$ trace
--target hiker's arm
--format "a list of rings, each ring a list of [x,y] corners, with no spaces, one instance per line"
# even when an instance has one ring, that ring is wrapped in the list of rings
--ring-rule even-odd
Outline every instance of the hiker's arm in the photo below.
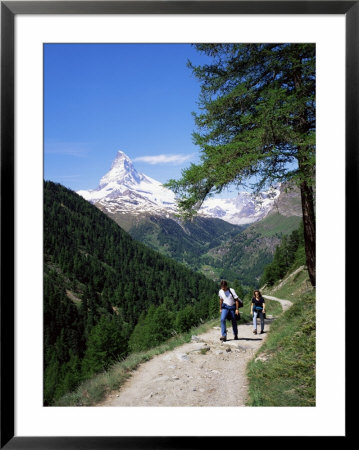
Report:
[[[239,304],[238,297],[235,301],[236,307],[236,314],[239,310]]]
[[[263,313],[265,313],[265,307],[266,309],[265,301],[263,301]]]
[[[219,298],[220,302],[220,312],[222,312],[222,306],[223,300],[220,296]]]

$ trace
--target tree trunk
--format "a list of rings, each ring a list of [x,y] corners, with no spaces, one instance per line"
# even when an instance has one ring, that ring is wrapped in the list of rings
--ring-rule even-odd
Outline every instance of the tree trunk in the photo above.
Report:
[[[316,285],[316,239],[315,222],[314,199],[313,191],[312,187],[308,185],[306,181],[303,181],[300,186],[301,194],[302,212],[303,216],[306,259],[307,266],[310,280],[313,287],[317,286]]]
[[[308,184],[308,180],[315,174],[308,173],[308,156],[310,153],[310,148],[303,148],[298,156],[299,169],[304,176],[304,178],[300,185],[302,210],[304,229],[304,236],[306,257],[306,261],[310,280],[313,287],[316,287],[316,235],[314,199],[313,189],[311,185]],[[310,131],[310,122],[307,117],[311,117],[309,111],[304,111],[299,116],[298,128],[297,129],[300,135],[304,136]],[[294,80],[296,89],[300,89],[302,85],[302,71],[303,57],[300,55],[298,63],[298,71],[294,71]]]

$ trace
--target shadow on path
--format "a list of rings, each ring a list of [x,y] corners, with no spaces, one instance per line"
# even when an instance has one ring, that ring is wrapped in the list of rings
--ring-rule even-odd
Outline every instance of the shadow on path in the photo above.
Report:
[[[264,339],[260,338],[240,338],[237,340],[242,341],[240,340],[245,341],[261,341]]]

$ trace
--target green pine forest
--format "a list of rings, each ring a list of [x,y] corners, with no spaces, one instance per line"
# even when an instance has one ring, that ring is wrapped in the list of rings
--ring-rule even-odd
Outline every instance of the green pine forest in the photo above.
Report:
[[[44,185],[44,405],[52,405],[60,397],[99,371],[105,370],[113,363],[126,357],[131,351],[148,348],[165,340],[173,333],[184,331],[209,318],[217,303],[218,286],[215,282],[136,241],[113,221],[95,207],[73,192],[58,184],[45,180]]]
[[[264,267],[263,274],[260,281],[261,286],[267,285],[268,286],[272,286],[286,275],[301,266],[305,266],[306,263],[304,237],[304,230],[303,221],[299,224],[299,228],[293,231],[289,236],[284,235],[281,240],[275,251],[272,262]]]
[[[162,253],[188,266],[196,271],[201,271],[203,264],[206,264],[209,257],[208,252],[221,245],[245,230],[246,226],[233,225],[220,219],[197,217],[190,221],[183,221],[173,218],[166,218],[158,216],[151,216],[145,218],[128,230],[130,234],[133,238]]]

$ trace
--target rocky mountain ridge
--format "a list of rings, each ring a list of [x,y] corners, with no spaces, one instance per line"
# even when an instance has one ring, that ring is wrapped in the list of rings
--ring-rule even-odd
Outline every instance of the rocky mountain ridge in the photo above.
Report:
[[[138,172],[130,158],[123,151],[118,151],[111,168],[101,179],[97,188],[93,190],[81,190],[77,192],[81,196],[98,207],[108,215],[117,216],[116,221],[121,224],[121,215],[141,216],[150,215],[159,215],[165,217],[173,217],[178,211],[175,194],[156,180],[142,173]],[[275,207],[282,191],[279,186],[261,193],[256,197],[250,192],[239,192],[237,197],[225,199],[213,197],[206,200],[199,211],[199,216],[211,218],[217,218],[236,225],[250,224],[262,219]]]

